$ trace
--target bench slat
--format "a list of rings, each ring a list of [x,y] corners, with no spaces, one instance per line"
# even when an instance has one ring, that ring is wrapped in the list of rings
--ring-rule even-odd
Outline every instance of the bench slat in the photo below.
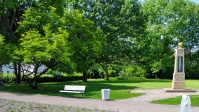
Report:
[[[59,92],[64,93],[73,93],[82,94],[82,97],[83,97],[84,92],[85,94],[85,90],[86,86],[78,85],[65,85],[64,88],[64,90],[60,90]]]
[[[81,91],[85,91],[85,87],[87,86],[81,86],[69,85],[65,85],[64,88],[64,90],[72,90]]]
[[[82,93],[83,94],[85,92],[81,91],[72,91],[60,90],[60,92],[71,93]]]

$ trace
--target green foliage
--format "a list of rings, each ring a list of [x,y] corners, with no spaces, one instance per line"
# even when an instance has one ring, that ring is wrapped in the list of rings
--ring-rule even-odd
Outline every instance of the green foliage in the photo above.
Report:
[[[169,77],[170,79],[173,69],[173,49],[176,48],[178,42],[182,42],[185,49],[185,64],[190,66],[185,66],[186,78],[198,78],[197,74],[198,74],[197,64],[199,64],[199,55],[198,51],[199,41],[198,37],[199,29],[199,7],[195,3],[185,0],[145,0],[142,4],[134,0],[99,1],[85,0],[56,0],[17,0],[12,1],[4,0],[0,2],[0,35],[0,58],[1,56],[0,64],[4,64],[13,62],[16,70],[16,64],[22,62],[28,64],[32,64],[37,67],[34,72],[36,73],[37,68],[43,64],[46,65],[47,69],[57,70],[71,73],[75,71],[80,72],[84,71],[89,72],[88,70],[96,63],[100,63],[102,68],[96,69],[97,68],[92,69],[105,74],[117,73],[121,70],[112,66],[127,66],[133,62],[142,66],[140,71],[145,71],[147,77],[161,72],[162,77]],[[131,69],[127,68],[120,71],[121,76],[129,76]],[[140,73],[134,72],[134,76],[143,76],[144,72]]]
[[[165,11],[166,10],[165,8],[168,3],[168,1],[164,0],[150,0],[144,2],[141,9],[142,9],[143,14],[147,17],[147,27],[146,31],[147,33],[146,38],[141,41],[144,43],[145,49],[144,48],[142,53],[141,60],[141,61],[145,63],[147,68],[149,68],[147,72],[157,73],[158,72],[161,70],[164,72],[166,72],[168,68],[169,67],[173,65],[173,62],[168,60],[173,60],[172,56],[173,54],[172,48],[170,47],[172,43],[173,40],[171,39],[174,37],[171,37],[164,25],[167,21],[166,22]]]
[[[143,2],[141,9],[141,10],[146,18],[147,18],[147,26],[146,31],[147,33],[146,38],[143,39],[142,42],[145,49],[141,54],[141,62],[143,62],[148,69],[148,73],[152,72],[153,74],[160,72],[161,70],[163,74],[170,73],[172,67],[174,58],[173,55],[173,49],[176,48],[178,42],[182,42],[185,49],[185,56],[186,62],[190,64],[196,62],[197,58],[197,57],[193,55],[195,54],[198,44],[198,37],[196,36],[198,33],[198,26],[199,20],[197,16],[193,16],[198,14],[198,9],[197,5],[189,1],[185,0],[174,0],[170,1],[166,0],[147,0]]]
[[[3,74],[3,82],[6,83],[11,83],[15,82],[15,75],[13,74]]]
[[[9,63],[10,54],[8,53],[10,53],[8,49],[12,49],[12,47],[8,45],[5,44],[5,37],[4,36],[0,34],[0,57],[1,57],[0,61],[0,65],[6,64]]]
[[[57,75],[51,75],[47,74],[49,75],[43,75],[38,79],[38,83],[51,82],[59,82],[74,81],[80,80],[82,79],[82,75],[76,76],[78,75],[73,76],[61,75],[63,74]],[[15,75],[13,74],[3,74],[3,82],[6,83],[14,83],[16,80]],[[31,75],[27,77],[24,78],[26,78],[33,79],[34,77],[35,76]],[[23,79],[22,82],[23,80],[25,84],[26,82],[27,81]]]
[[[101,65],[97,63],[96,63],[88,70],[87,74],[88,72],[88,76],[86,77],[91,78],[103,78],[104,76],[104,71]]]
[[[105,42],[105,38],[106,37],[102,36],[102,32],[101,30],[96,28],[94,25],[93,21],[90,20],[86,18],[83,18],[82,14],[75,10],[73,11],[69,11],[65,10],[65,15],[64,15],[66,22],[65,24],[69,33],[69,37],[70,51],[72,54],[71,58],[77,65],[77,69],[76,67],[77,72],[81,72],[85,70],[86,71],[95,63],[95,59],[98,58],[98,57],[101,52],[102,46]]]
[[[39,65],[43,64],[47,67],[61,71],[70,72],[74,70],[75,66],[73,63],[71,63],[69,58],[70,54],[68,51],[68,47],[67,42],[68,35],[67,31],[61,25],[65,23],[63,18],[59,16],[55,13],[56,9],[54,7],[50,7],[50,9],[49,13],[44,12],[46,11],[41,12],[37,9],[31,8],[28,10],[26,12],[22,17],[27,18],[20,22],[19,21],[20,26],[18,30],[19,32],[23,32],[22,38],[21,39],[20,50],[16,50],[15,53],[22,57],[24,61],[22,62],[38,66]]]
[[[95,70],[99,72],[104,72],[104,71],[101,65],[97,63],[95,64],[90,68],[92,69],[89,69],[88,73],[92,73],[92,71],[96,71]]]
[[[0,33],[0,44],[1,46],[4,42],[4,38]]]
[[[198,70],[199,66],[195,64],[191,64],[193,65],[185,66],[185,72],[186,76],[185,74],[186,79],[199,79],[199,68]]]
[[[142,67],[134,65],[135,66],[132,66],[124,67],[122,70],[121,72],[120,70],[118,78],[120,80],[129,80],[138,78],[143,79],[144,79],[146,73],[145,69],[142,68]]]
[[[31,7],[27,10],[25,12],[22,16],[23,20],[18,23],[19,25],[19,29],[18,27],[17,33],[22,34],[22,38],[21,36],[20,41],[19,49],[15,50],[15,56],[16,58],[21,60],[22,63],[32,65],[34,66],[32,73],[29,73],[34,75],[34,78],[38,79],[40,76],[48,71],[48,69],[58,70],[58,71],[70,73],[74,72],[75,70],[76,65],[70,60],[71,53],[69,53],[68,34],[65,23],[67,18],[65,18],[56,13],[56,8],[52,6],[48,6],[46,9],[45,3],[43,4],[39,2],[39,7]],[[38,74],[37,75],[38,68],[44,64],[46,68]],[[37,89],[37,80],[33,79],[34,83],[34,86],[31,86],[35,89]]]
[[[64,12],[65,1],[67,0],[58,0],[60,1],[54,0],[37,0],[38,6],[37,4],[36,8],[41,8],[41,7],[45,10],[50,10],[50,8],[51,6],[55,8],[56,8],[56,9],[55,13],[60,16],[63,16]]]
[[[142,15],[140,12],[140,6],[137,2],[128,0],[119,0],[115,1],[108,1],[107,3],[99,2],[97,4],[94,8],[97,8],[96,12],[93,13],[99,17],[99,20],[95,20],[96,24],[96,26],[101,27],[103,31],[107,38],[107,43],[103,48],[102,54],[100,55],[99,59],[98,59],[100,63],[102,63],[105,67],[112,64],[118,64],[125,63],[129,57],[134,57],[133,55],[136,50],[136,44],[132,44],[132,43],[136,43],[136,38],[139,38],[139,34],[144,30],[140,30],[143,28],[143,21]]]
[[[4,35],[5,37],[5,39],[6,43],[15,42],[13,41],[17,42],[15,40],[18,40],[14,38],[17,36],[16,35],[14,32],[15,32],[16,28],[16,23],[19,19],[19,15],[17,15],[17,13],[20,14],[20,2],[22,1],[13,0],[15,1],[6,0],[4,1],[0,1],[0,19],[1,17],[0,22],[0,34]]]
[[[4,50],[3,49],[4,45],[3,47],[4,43],[4,35],[3,37],[0,33],[0,55],[1,59],[0,64],[4,63],[3,62],[3,58],[4,52],[3,53]]]
[[[0,2],[4,2],[3,3],[7,8],[12,9],[16,7],[16,6],[20,6],[19,5],[17,1],[3,1],[5,2],[2,1]]]
[[[21,46],[23,47],[22,50],[18,51],[19,53],[17,54],[24,56],[24,63],[33,63],[31,57],[35,59],[35,60],[42,61],[44,60],[49,61],[51,57],[51,55],[47,52],[45,52],[50,46],[48,42],[48,40],[45,40],[47,39],[41,37],[41,35],[37,32],[39,31],[36,31],[32,30],[27,32],[23,35],[21,36],[25,37],[20,40],[22,41]],[[22,51],[24,52],[21,52]]]
[[[102,51],[98,58],[97,59],[97,63],[101,63],[103,67],[104,71],[106,71],[107,81],[108,79],[108,71],[109,67],[113,64],[117,64],[126,63],[128,58],[129,57],[133,57],[135,50],[136,49],[139,42],[136,44],[136,38],[139,38],[140,34],[142,34],[143,33],[144,23],[142,15],[140,12],[140,7],[141,7],[139,3],[133,0],[127,0],[105,1],[89,1],[91,0],[84,1],[82,0],[78,1],[72,0],[74,1],[68,1],[68,7],[72,10],[77,9],[84,14],[84,18],[88,18],[94,21],[95,27],[100,28],[102,29],[104,37],[105,35],[106,37],[106,44],[102,46]]]
[[[52,75],[53,76],[62,74],[60,72],[55,70],[49,69],[46,73],[46,75]]]
[[[53,82],[62,82],[75,81],[83,79],[82,78],[82,76],[71,76],[57,75],[56,76],[50,75],[44,75],[42,76],[38,79],[38,83]]]

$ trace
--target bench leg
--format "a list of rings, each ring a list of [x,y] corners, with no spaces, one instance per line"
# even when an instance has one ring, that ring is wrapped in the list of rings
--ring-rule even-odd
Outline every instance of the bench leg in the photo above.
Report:
[[[82,99],[84,96],[84,94],[82,93],[79,94],[82,94]],[[78,93],[78,95],[79,99],[80,97]]]

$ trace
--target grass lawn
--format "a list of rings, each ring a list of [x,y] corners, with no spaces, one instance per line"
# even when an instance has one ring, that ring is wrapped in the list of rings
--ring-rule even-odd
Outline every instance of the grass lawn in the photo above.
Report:
[[[182,98],[182,96],[180,96],[173,98],[169,98],[165,99],[152,101],[152,103],[159,104],[164,104],[175,105],[179,105]],[[186,80],[186,88],[190,88],[195,90],[199,90],[199,85],[198,80]],[[191,100],[191,106],[199,106],[199,100],[198,102],[199,96],[199,95],[189,95]]]
[[[97,99],[101,99],[101,89],[105,89],[109,88],[111,90],[110,93],[110,99],[113,100],[122,99],[140,96],[141,95],[143,95],[143,93],[130,93],[131,90],[136,89],[149,89],[166,88],[170,87],[171,83],[171,80],[161,80],[157,79],[151,80],[140,80],[124,81],[120,81],[112,79],[109,81],[105,81],[102,79],[89,79],[88,82],[77,81],[67,82],[59,82],[39,83],[38,86],[39,90],[32,90],[29,86],[28,84],[5,84],[5,86],[1,87],[0,90],[2,91],[15,92],[33,94],[39,94],[56,96],[60,96],[59,90],[62,90],[64,87],[64,85],[86,85],[86,92],[84,96],[87,98]],[[75,94],[64,94],[67,95],[76,95],[75,97],[77,97],[78,96]]]
[[[158,79],[135,80],[127,81],[120,81],[112,79],[109,81],[105,81],[101,79],[89,79],[86,83],[81,81],[63,82],[38,83],[39,90],[33,90],[27,85],[29,84],[5,84],[5,86],[1,87],[0,90],[2,91],[15,92],[33,94],[39,94],[56,96],[60,96],[59,90],[62,90],[64,87],[64,85],[86,85],[86,92],[84,96],[87,98],[97,99],[101,99],[101,89],[105,89],[109,88],[111,90],[110,93],[110,99],[113,100],[123,99],[127,98],[136,97],[144,94],[142,93],[130,93],[131,90],[136,89],[156,89],[171,88],[171,84],[172,80]],[[197,80],[186,80],[186,88],[197,89],[199,89],[199,84]],[[181,95],[180,97],[176,99],[176,103],[170,99],[165,102],[167,103],[163,103],[161,104],[179,104],[179,99],[181,99]],[[72,96],[75,95],[76,98],[77,96],[76,94],[66,94],[66,96],[74,97]],[[161,103],[159,100],[159,102],[153,102],[156,103]],[[193,98],[192,97],[191,95],[191,101]]]
[[[182,96],[177,96],[179,97],[165,99],[161,100],[152,101],[152,103],[159,104],[164,104],[175,105],[179,105],[182,98]],[[191,106],[199,106],[199,100],[198,102],[199,96],[199,95],[190,95],[191,102]]]

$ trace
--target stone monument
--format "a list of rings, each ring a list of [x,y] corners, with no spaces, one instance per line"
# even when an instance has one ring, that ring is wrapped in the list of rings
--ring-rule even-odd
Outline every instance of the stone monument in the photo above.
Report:
[[[172,85],[172,89],[166,89],[166,92],[196,92],[195,90],[187,89],[185,89],[185,76],[184,65],[185,67],[184,60],[184,48],[182,48],[182,43],[180,43],[182,42],[178,43],[178,47],[179,48],[175,49],[175,55],[174,53],[175,57],[174,69],[173,78]]]
[[[182,48],[182,43],[180,43],[179,42],[178,47],[179,48],[175,49],[175,55],[174,53],[175,57],[174,71],[173,75],[172,88],[173,89],[185,89],[185,80],[184,65],[184,48]]]

